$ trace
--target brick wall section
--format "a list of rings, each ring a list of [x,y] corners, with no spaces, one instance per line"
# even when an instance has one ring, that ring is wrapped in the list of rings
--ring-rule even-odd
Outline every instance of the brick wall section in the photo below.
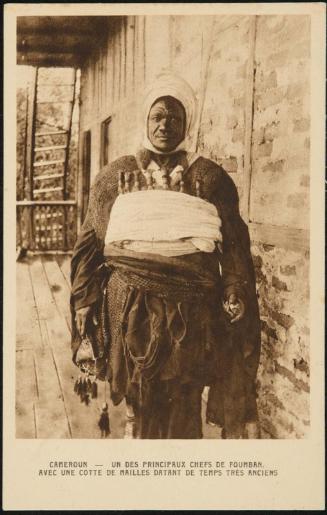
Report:
[[[274,438],[299,438],[306,435],[309,424],[309,369],[310,365],[309,346],[309,315],[308,311],[309,295],[308,279],[309,273],[309,257],[307,252],[297,252],[283,249],[263,244],[254,244],[252,250],[256,272],[262,329],[262,351],[258,377],[259,395],[258,402],[261,424],[264,430]]]
[[[200,129],[199,149],[203,154],[217,162],[230,174],[238,188],[240,199],[242,198],[243,192],[244,142],[245,133],[246,77],[247,63],[249,52],[249,17],[244,17],[241,22],[218,34],[215,38],[211,57]]]
[[[249,17],[174,16],[172,20],[171,41],[172,68],[183,75],[190,83],[198,96],[200,122],[198,146],[198,150],[203,155],[221,164],[232,176],[241,197],[243,188],[244,142],[245,129],[246,77],[249,48]],[[207,68],[207,80],[203,83]],[[204,101],[202,107],[202,95],[204,95]],[[233,23],[236,17],[238,23]],[[210,57],[208,62],[209,51]]]
[[[254,111],[252,143],[252,181],[250,211],[250,219],[255,222],[295,227],[305,229],[309,226],[309,192],[310,140],[309,97],[310,75],[310,21],[308,16],[258,16],[255,52],[256,71],[254,89]]]
[[[307,229],[309,219],[309,65],[310,33],[309,18],[304,16],[257,16],[254,52],[255,68],[254,73],[252,146],[251,157],[250,220],[258,223]],[[309,424],[309,328],[308,316],[309,302],[309,256],[304,252],[275,247],[261,243],[252,247],[256,267],[262,327],[262,354],[258,377],[259,413],[264,436],[275,438],[297,438],[306,436]],[[250,47],[250,17],[245,17],[221,27],[217,18],[200,128],[199,151],[224,166],[237,186],[241,200],[244,192],[245,112],[248,99],[245,95]],[[173,63],[176,70],[189,75],[200,100],[201,72],[204,68],[212,20],[205,17],[195,26],[185,17],[174,17]],[[201,67],[198,61],[200,53],[196,48],[202,48]],[[192,55],[195,60],[196,66],[192,66]]]
[[[310,157],[309,78],[310,25],[308,17],[302,16],[258,16],[255,52],[256,71],[254,89],[254,109],[252,143],[252,171],[250,199],[250,219],[254,222],[305,229],[309,227],[309,161]],[[306,435],[309,426],[309,256],[304,252],[297,252],[261,244],[252,246],[256,267],[262,326],[262,351],[259,375],[259,407],[262,426],[273,438],[298,438]]]

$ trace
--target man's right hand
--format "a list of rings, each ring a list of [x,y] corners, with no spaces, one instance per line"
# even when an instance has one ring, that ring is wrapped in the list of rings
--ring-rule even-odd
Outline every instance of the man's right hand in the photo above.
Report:
[[[77,310],[76,311],[75,321],[76,321],[77,328],[81,336],[81,337],[85,337],[86,331],[86,323],[91,314],[93,306],[89,306],[83,307]],[[94,325],[97,325],[98,323],[97,319],[95,314],[93,314],[92,319]]]

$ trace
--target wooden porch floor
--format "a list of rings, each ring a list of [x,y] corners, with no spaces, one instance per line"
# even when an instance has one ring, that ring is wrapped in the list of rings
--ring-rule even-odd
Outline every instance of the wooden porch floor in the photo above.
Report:
[[[98,398],[92,400],[88,406],[80,402],[73,389],[78,373],[77,367],[72,363],[70,345],[70,331],[71,325],[69,304],[70,284],[69,278],[70,257],[65,255],[29,257],[17,263],[16,371],[16,438],[75,438],[92,439],[101,437],[97,424],[105,397],[105,384],[98,381]],[[110,438],[123,438],[125,422],[125,407],[123,403],[117,407],[113,406],[108,398],[111,430]],[[204,438],[219,438],[217,429],[209,426],[203,422]]]

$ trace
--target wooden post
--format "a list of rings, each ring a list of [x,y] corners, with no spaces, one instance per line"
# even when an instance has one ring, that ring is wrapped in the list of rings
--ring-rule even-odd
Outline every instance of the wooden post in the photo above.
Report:
[[[28,90],[28,105],[26,139],[26,157],[25,164],[26,168],[25,175],[27,182],[25,193],[26,200],[33,201],[33,175],[34,169],[33,165],[34,161],[34,149],[35,135],[36,113],[37,89],[38,69],[37,67],[32,69],[32,75]],[[24,209],[22,215],[25,219],[26,237],[25,241],[22,244],[24,248],[32,249],[34,245],[33,223],[33,210],[32,206]]]
[[[26,164],[27,152],[27,142],[28,120],[28,116],[29,94],[29,90],[28,86],[27,86],[24,91],[25,91],[25,97],[26,101],[25,108],[25,118],[24,139],[24,156],[23,169],[22,188],[20,192],[19,191],[20,195],[19,201],[25,198],[25,192],[26,180],[27,172],[26,168],[27,168]]]
[[[38,68],[33,68],[31,81],[29,85],[28,98],[27,130],[26,143],[26,176],[28,181],[25,195],[27,200],[33,200],[33,174],[34,152],[35,129],[36,115],[37,87]]]
[[[82,176],[81,181],[82,185],[81,198],[81,216],[80,223],[82,224],[84,220],[87,210],[89,198],[90,186],[91,159],[91,131],[89,130],[83,133],[82,142],[82,171],[81,169]]]
[[[67,177],[69,161],[69,155],[71,135],[72,125],[73,112],[74,110],[76,90],[76,69],[74,69],[73,95],[71,103],[71,105],[69,123],[67,134],[66,149],[65,161],[64,166],[63,189],[63,199],[66,200],[67,194],[66,190],[67,188]]]
[[[67,239],[68,225],[68,209],[66,205],[63,205],[63,225],[62,223],[63,229],[63,235],[62,233],[63,239],[63,250],[66,251],[67,251],[67,243],[68,237]]]
[[[206,96],[208,79],[214,44],[215,31],[216,23],[216,17],[213,16],[211,26],[209,40],[207,55],[205,60],[205,64],[202,63],[202,67],[201,76],[202,74],[201,83],[201,92],[199,106],[199,111],[198,116],[196,122],[196,128],[195,132],[196,136],[196,140],[193,144],[196,153],[199,147],[199,141],[201,129],[201,124],[203,112]],[[204,60],[204,58],[201,59]]]
[[[251,184],[252,162],[252,143],[253,121],[254,84],[255,72],[255,52],[256,26],[257,16],[250,16],[249,45],[249,53],[246,77],[246,91],[245,114],[245,127],[244,150],[244,179],[243,194],[241,208],[241,215],[246,223],[250,222],[250,194]]]

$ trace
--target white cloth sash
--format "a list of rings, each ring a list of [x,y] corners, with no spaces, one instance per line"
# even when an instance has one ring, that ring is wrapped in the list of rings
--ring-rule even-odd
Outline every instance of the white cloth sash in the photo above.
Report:
[[[118,243],[125,248],[136,251],[160,254],[166,256],[176,256],[200,251],[207,252],[214,252],[216,242],[222,244],[221,223],[216,207],[212,204],[202,199],[184,193],[166,190],[148,190],[128,193],[118,196],[112,208],[105,238],[105,246],[114,243]]]

